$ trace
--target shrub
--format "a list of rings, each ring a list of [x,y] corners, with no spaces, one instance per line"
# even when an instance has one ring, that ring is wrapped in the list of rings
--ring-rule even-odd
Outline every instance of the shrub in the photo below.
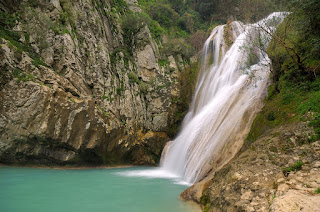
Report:
[[[128,14],[123,17],[121,24],[122,29],[124,34],[123,33],[125,43],[126,45],[131,47],[135,42],[134,39],[135,35],[143,28],[148,21],[148,20],[145,16],[138,13],[133,13],[135,14]]]
[[[130,73],[127,73],[128,79],[129,77],[129,82],[134,83],[134,82],[138,84],[140,83],[140,81],[136,73],[132,72],[128,72]]]
[[[182,29],[189,32],[189,33],[193,33],[197,27],[197,26],[199,23],[197,15],[193,12],[191,11],[189,12],[185,12],[180,18],[178,21],[178,23],[181,29]]]
[[[303,162],[301,161],[297,161],[297,162],[289,167],[283,169],[283,173],[286,177],[288,176],[290,172],[300,170],[302,168]]]
[[[1,28],[5,28],[9,29],[13,28],[16,24],[17,17],[15,17],[15,16],[2,11],[1,9],[0,11],[0,24]]]
[[[116,9],[116,12],[121,14],[125,14],[125,13],[128,8],[128,6],[126,2],[124,1],[126,0],[111,0],[111,6]]]
[[[146,95],[148,93],[148,89],[149,87],[147,83],[141,82],[139,86],[140,91],[141,93]]]
[[[170,27],[176,25],[177,21],[179,17],[178,13],[173,10],[170,4],[166,4],[156,3],[155,4],[151,4],[148,9],[148,11],[149,15],[161,25],[165,26],[166,27]]]
[[[164,67],[170,64],[170,63],[168,59],[160,60],[162,59],[158,60],[158,64],[162,67]]]
[[[22,82],[29,81],[33,81],[35,80],[35,76],[31,74],[28,74],[22,71],[21,69],[15,68],[12,72],[13,77],[17,79],[16,80],[17,82],[24,81]]]
[[[74,15],[72,9],[70,0],[60,0],[60,3],[62,7],[63,11],[60,12],[60,20],[63,25],[66,25],[68,23],[74,28],[76,28],[75,16]]]
[[[210,199],[208,195],[203,195],[200,200],[200,201],[203,206],[207,205],[210,201]]]
[[[198,52],[198,51],[202,50],[203,46],[203,45],[205,42],[208,36],[208,33],[204,31],[198,30],[198,31],[192,34],[188,40],[188,43],[190,43],[194,49]]]
[[[151,34],[154,39],[160,39],[162,35],[163,35],[165,31],[160,25],[157,21],[151,19],[151,18],[148,14],[144,13],[140,13],[142,17],[143,17],[147,24],[150,30]]]
[[[140,16],[140,19],[147,24],[151,34],[154,39],[160,39],[164,32],[164,30],[157,21],[153,20],[147,13],[141,12],[142,13],[137,13],[134,15]]]
[[[117,95],[121,96],[123,91],[125,90],[121,87],[117,87],[116,90]]]
[[[269,121],[274,121],[275,119],[275,113],[272,111],[271,110],[268,114],[267,119]]]
[[[189,59],[194,53],[194,49],[182,39],[172,39],[165,43],[164,45],[162,49],[161,48],[161,53],[165,55],[166,56],[175,55],[179,55],[179,54],[185,59]]]

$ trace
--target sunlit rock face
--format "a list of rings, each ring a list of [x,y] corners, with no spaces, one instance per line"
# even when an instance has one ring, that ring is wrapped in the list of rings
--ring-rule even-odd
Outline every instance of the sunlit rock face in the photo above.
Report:
[[[162,148],[169,139],[166,134],[174,106],[173,99],[179,97],[178,75],[170,76],[169,67],[162,67],[156,63],[159,59],[158,46],[154,42],[147,26],[143,27],[135,36],[135,43],[126,50],[120,20],[121,15],[108,0],[99,8],[94,1],[79,1],[68,4],[64,1],[46,1],[39,1],[39,6],[29,5],[27,1],[20,1],[13,5],[11,1],[3,1],[3,10],[11,14],[18,11],[22,16],[12,29],[20,38],[19,42],[30,49],[22,51],[5,39],[1,39],[0,58],[0,163],[86,164],[155,164],[159,161]],[[127,0],[128,8],[137,12],[141,11],[136,1]],[[69,16],[62,24],[60,15],[67,12]],[[131,51],[130,57],[126,51]]]

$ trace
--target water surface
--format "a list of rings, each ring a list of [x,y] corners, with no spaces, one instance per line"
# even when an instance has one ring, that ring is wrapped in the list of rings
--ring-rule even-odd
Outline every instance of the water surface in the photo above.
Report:
[[[84,211],[101,211],[111,212],[115,211],[146,212],[188,212],[197,211],[195,207],[183,202],[178,199],[179,195],[188,186],[177,183],[177,179],[173,178],[158,178],[155,176],[142,176],[129,173],[156,171],[158,168],[143,168],[139,167],[104,169],[50,169],[26,168],[0,167],[0,211],[7,212],[40,212],[44,211],[48,212],[55,211],[75,211],[79,212]]]

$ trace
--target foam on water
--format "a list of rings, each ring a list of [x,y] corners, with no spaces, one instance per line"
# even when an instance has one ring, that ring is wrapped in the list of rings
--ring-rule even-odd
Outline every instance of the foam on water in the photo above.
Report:
[[[172,179],[179,178],[179,176],[175,174],[169,172],[169,171],[159,168],[155,169],[147,170],[139,170],[131,171],[119,172],[116,174],[122,175],[120,176],[132,177],[136,177],[153,178],[157,178]]]
[[[232,37],[233,45],[231,46],[225,41],[226,31],[225,26],[219,26],[215,27],[204,45],[202,56],[202,65],[197,86],[195,90],[195,94],[188,113],[183,122],[181,131],[175,140],[169,142],[162,153],[161,164],[162,168],[172,174],[181,177],[182,180],[192,184],[201,179],[214,169],[222,166],[234,156],[241,146],[255,116],[262,106],[261,101],[264,95],[269,76],[270,64],[270,60],[264,51],[256,47],[252,48],[256,58],[255,64],[246,64],[251,53],[248,51],[243,51],[243,47],[249,46],[254,39],[258,38],[266,47],[271,38],[261,27],[265,27],[269,30],[274,31],[277,25],[283,20],[287,13],[273,13],[268,17],[254,24],[245,25],[240,22],[233,22],[228,26],[231,31],[227,37]]]
[[[232,158],[239,149],[250,127],[255,115],[262,106],[261,102],[268,81],[270,65],[270,60],[264,51],[258,48],[254,48],[254,53],[257,58],[256,64],[245,65],[250,53],[240,49],[250,44],[258,35],[266,47],[271,38],[261,27],[265,27],[269,30],[274,31],[277,25],[281,23],[287,14],[278,12],[272,14],[266,18],[254,24],[246,25],[236,21],[230,24],[231,34],[233,38],[233,46],[227,46],[225,39],[225,26],[219,26],[215,27],[204,45],[202,56],[202,65],[199,78],[194,97],[189,110],[182,124],[182,130],[179,134],[176,139],[168,143],[164,149],[161,158],[161,167],[156,169],[119,172],[119,175],[128,177],[172,179],[174,183],[184,185],[191,185],[204,177],[215,168],[221,166]]]
[[[190,186],[191,184],[187,182],[182,180],[179,176],[170,172],[169,171],[162,168],[151,168],[149,169],[137,170],[131,171],[127,171],[117,172],[116,174],[121,176],[128,177],[151,178],[150,179],[154,178],[171,179],[172,179],[173,183],[176,184],[181,185]]]

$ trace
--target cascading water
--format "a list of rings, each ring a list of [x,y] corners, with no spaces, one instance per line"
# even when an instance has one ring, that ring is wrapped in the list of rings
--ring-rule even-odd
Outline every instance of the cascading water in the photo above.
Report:
[[[119,173],[119,174],[129,176],[155,178],[174,178],[183,179],[179,183],[192,184],[200,180],[210,172],[216,170],[232,159],[241,147],[255,116],[262,106],[262,99],[266,90],[270,69],[270,61],[264,50],[271,39],[269,34],[274,32],[277,25],[281,23],[288,13],[274,13],[256,24],[244,25],[239,22],[233,22],[227,26],[218,26],[214,28],[210,36],[205,43],[203,48],[201,72],[190,109],[183,122],[181,131],[176,139],[168,143],[162,152],[161,165],[160,169]],[[224,39],[232,40],[233,44],[229,47]]]
[[[228,26],[230,30],[229,37],[233,37],[234,43],[229,49],[225,41],[226,33],[225,26],[218,26],[214,28],[210,36],[204,44],[203,55],[202,73],[199,79],[194,98],[189,111],[183,122],[182,130],[176,139],[167,144],[162,156],[161,163],[162,169],[181,177],[186,181],[190,183],[194,183],[204,177],[211,169],[220,167],[232,158],[242,145],[244,139],[249,130],[256,113],[260,110],[262,105],[261,100],[266,89],[270,67],[270,60],[261,48],[265,48],[270,40],[270,37],[266,31],[272,31],[285,17],[287,13],[274,13],[265,19],[255,24],[248,25],[244,25],[239,22],[233,22]],[[248,64],[248,62],[252,62],[252,58],[255,58],[254,64]],[[258,41],[259,46],[252,41]],[[260,30],[263,26],[265,30]]]

